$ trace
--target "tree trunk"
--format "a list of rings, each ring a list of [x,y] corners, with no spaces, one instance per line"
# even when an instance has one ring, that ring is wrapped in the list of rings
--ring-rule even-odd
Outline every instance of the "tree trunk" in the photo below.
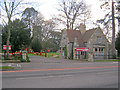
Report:
[[[115,45],[115,23],[114,10],[114,4],[113,0],[112,1],[112,56],[114,59],[116,54]]]
[[[6,52],[7,54],[6,59],[9,59],[9,49],[10,37],[10,24],[11,24],[9,19],[8,24],[8,31],[7,44],[7,48]]]

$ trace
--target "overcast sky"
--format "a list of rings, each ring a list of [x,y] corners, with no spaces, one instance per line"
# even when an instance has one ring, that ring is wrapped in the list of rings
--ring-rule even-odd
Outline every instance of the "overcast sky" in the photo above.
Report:
[[[59,0],[33,0],[40,3],[37,5],[36,9],[42,13],[45,17],[46,19],[50,19],[52,15],[57,13],[57,10],[56,10],[58,3],[58,1],[61,1]],[[103,10],[100,9],[101,2],[98,0],[84,0],[87,4],[88,6],[89,4],[92,12],[92,18],[93,16],[95,20],[98,19],[102,18],[104,15]]]
[[[58,13],[58,12],[56,8],[58,7],[58,2],[61,0],[25,0],[27,1],[34,2],[36,3],[32,6],[38,11],[40,11],[45,18],[46,19],[51,19],[53,15],[59,14]],[[99,19],[103,18],[104,16],[103,10],[100,9],[100,6],[102,2],[101,2],[98,0],[83,0],[87,3],[86,4],[90,6],[91,13],[92,17],[91,15],[92,18],[90,19],[94,21],[94,22]],[[30,6],[25,6],[28,7],[32,7]]]
[[[23,10],[28,7],[34,7],[36,11],[37,10],[39,13],[40,11],[45,18],[46,19],[51,19],[53,15],[59,14],[58,13],[58,12],[56,8],[58,7],[58,2],[60,2],[60,0],[22,0],[25,2],[32,2],[33,3],[34,1],[34,4],[30,5],[26,5]],[[87,4],[88,5],[90,6],[91,13],[92,17],[91,15],[92,18],[91,18],[94,22],[99,19],[103,18],[104,16],[103,10],[100,9],[100,6],[102,2],[99,0],[84,0]]]

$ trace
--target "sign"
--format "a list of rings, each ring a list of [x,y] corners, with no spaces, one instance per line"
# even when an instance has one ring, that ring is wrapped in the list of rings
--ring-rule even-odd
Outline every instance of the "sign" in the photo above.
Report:
[[[25,51],[27,51],[27,48],[25,48]]]
[[[85,47],[87,48],[76,48],[76,51],[87,51],[85,52],[89,51],[89,48]]]
[[[50,49],[47,51],[50,52]]]
[[[3,45],[3,50],[7,50],[7,46],[5,45]],[[9,46],[9,50],[11,50],[11,46]]]

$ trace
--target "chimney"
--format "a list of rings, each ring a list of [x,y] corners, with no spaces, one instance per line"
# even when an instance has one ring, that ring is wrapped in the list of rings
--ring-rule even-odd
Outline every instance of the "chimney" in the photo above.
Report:
[[[81,23],[79,28],[81,32],[81,33],[83,36],[86,31],[86,25],[82,23]]]

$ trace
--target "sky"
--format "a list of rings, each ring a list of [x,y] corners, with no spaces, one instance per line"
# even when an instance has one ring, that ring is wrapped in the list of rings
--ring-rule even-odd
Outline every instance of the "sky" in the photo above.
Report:
[[[60,3],[57,3],[61,1],[59,0],[29,0],[27,1],[32,1],[37,3],[37,7],[36,5],[35,8],[38,12],[39,10],[45,18],[46,20],[51,19],[53,15],[57,15],[58,14],[57,7],[58,9],[58,4]],[[96,20],[103,19],[105,15],[105,11],[104,10],[100,8],[100,4],[101,5],[104,3],[101,1],[106,1],[104,0],[83,0],[89,7],[91,11],[91,21],[96,22]],[[96,27],[96,26],[92,24],[88,24],[86,25],[87,29],[88,29]]]
[[[35,7],[33,4],[33,8],[34,6],[36,10],[41,12],[43,16],[44,16],[46,20],[51,19],[53,15],[57,15],[58,13],[57,8],[59,3],[57,3],[61,0],[27,0],[35,3]],[[103,10],[100,9],[100,5],[103,3],[99,1],[101,0],[83,0],[87,3],[86,4],[90,6],[91,13],[92,17],[91,15],[91,19],[93,22],[97,22],[95,21],[102,18],[104,18],[104,14],[105,15],[103,11]],[[88,25],[88,28],[92,28],[92,26],[90,25]],[[30,7],[32,6],[27,6]]]
[[[41,13],[42,13],[42,14],[45,18],[46,20],[51,19],[53,15],[57,15],[58,14],[57,7],[58,9],[58,4],[60,3],[57,3],[61,1],[59,0],[22,0],[25,2],[31,2],[34,4],[30,5],[26,5],[24,8],[24,9],[28,7],[34,7],[35,9],[36,10]],[[95,21],[103,18],[104,18],[105,13],[104,12],[104,11],[100,9],[100,5],[103,3],[99,0],[83,0],[87,3],[86,4],[90,6],[89,9],[90,7],[91,13],[91,19],[93,22],[97,22]],[[92,25],[93,26],[90,25],[86,26],[89,28],[92,28],[94,26]]]
[[[53,14],[57,14],[57,8],[56,10],[59,1],[61,0],[36,0],[36,2],[39,2],[39,6],[36,7],[36,9],[42,13],[45,17],[46,19],[50,19]],[[95,20],[97,19],[101,19],[99,18],[104,17],[103,9],[102,11],[100,8],[101,2],[98,0],[84,0],[87,4],[88,6],[89,4],[92,12],[92,16],[93,16]]]

